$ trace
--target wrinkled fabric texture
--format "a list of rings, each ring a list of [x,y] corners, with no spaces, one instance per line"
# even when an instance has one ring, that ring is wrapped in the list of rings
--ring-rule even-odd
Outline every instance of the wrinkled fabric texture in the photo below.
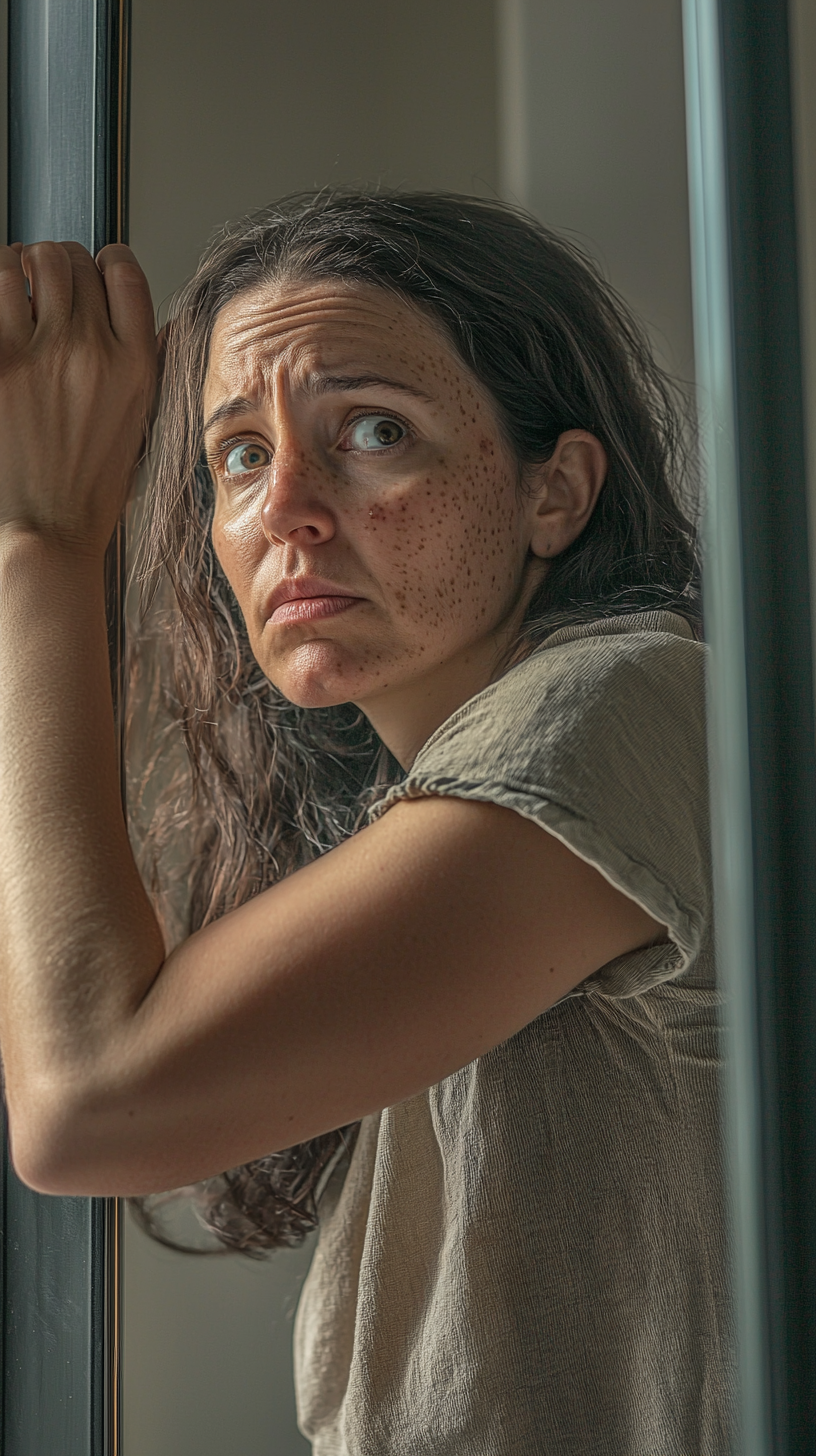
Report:
[[[614,960],[506,1042],[427,1091],[364,1121],[348,1167],[337,1169],[323,1197],[319,1243],[295,1325],[299,1421],[317,1456],[727,1456],[734,1385],[719,1115],[718,996],[713,978],[704,703],[704,650],[679,616],[652,612],[563,630],[448,719],[426,743],[406,778],[371,811],[376,817],[404,797],[432,794],[495,802],[515,810],[557,836],[669,928],[670,943]]]

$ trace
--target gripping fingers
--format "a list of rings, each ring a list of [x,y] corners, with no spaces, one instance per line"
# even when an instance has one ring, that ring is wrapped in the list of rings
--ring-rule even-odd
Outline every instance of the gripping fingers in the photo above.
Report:
[[[72,273],[72,310],[75,323],[90,325],[92,330],[102,329],[107,334],[110,328],[107,303],[103,279],[91,253],[79,243],[68,241],[61,244],[68,257]]]
[[[151,358],[155,358],[154,316],[148,281],[130,248],[123,244],[110,244],[101,250],[96,261],[103,278],[107,296],[108,309],[112,330],[123,345],[148,349]]]
[[[62,333],[70,324],[73,299],[73,272],[68,252],[61,244],[48,241],[25,246],[21,255],[22,266],[30,284],[32,309],[37,335]]]
[[[26,344],[33,334],[34,323],[25,274],[21,262],[20,253],[17,248],[1,246],[0,251],[0,348],[12,347]]]

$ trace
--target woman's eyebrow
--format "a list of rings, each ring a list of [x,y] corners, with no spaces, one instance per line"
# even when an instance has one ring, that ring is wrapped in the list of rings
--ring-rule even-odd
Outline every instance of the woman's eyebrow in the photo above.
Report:
[[[321,395],[326,393],[360,391],[375,387],[386,387],[432,403],[433,396],[403,381],[372,373],[350,375],[320,373],[312,375],[307,382],[307,391],[311,394]]]
[[[405,382],[374,374],[345,375],[320,373],[310,376],[306,384],[308,394],[319,395],[335,392],[346,392],[361,391],[374,387],[385,387],[429,402],[433,402],[433,396]],[[256,410],[260,402],[241,395],[224,401],[216,407],[203,426],[202,434],[206,433],[217,425],[236,416]]]
[[[236,416],[250,412],[258,407],[258,401],[254,402],[246,397],[234,397],[219,404],[203,425],[202,434],[205,434],[216,425]]]

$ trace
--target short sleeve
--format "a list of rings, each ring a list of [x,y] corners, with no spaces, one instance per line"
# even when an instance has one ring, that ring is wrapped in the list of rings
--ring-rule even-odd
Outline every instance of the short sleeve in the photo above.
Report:
[[[658,626],[645,630],[638,618],[621,618],[558,634],[457,711],[427,741],[406,778],[370,810],[374,819],[404,798],[438,795],[490,802],[515,810],[556,836],[669,929],[670,942],[625,956],[603,967],[578,988],[579,993],[619,997],[636,995],[677,975],[688,976],[710,939],[711,904],[705,725],[705,648],[692,637],[685,623],[669,614],[655,614]]]

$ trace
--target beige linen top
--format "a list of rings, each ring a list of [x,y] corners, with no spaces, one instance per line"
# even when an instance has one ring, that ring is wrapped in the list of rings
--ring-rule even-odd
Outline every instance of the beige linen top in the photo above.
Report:
[[[508,806],[557,836],[669,928],[670,943],[615,959],[509,1040],[421,1094],[364,1120],[348,1169],[338,1169],[323,1196],[319,1243],[295,1325],[299,1421],[317,1456],[727,1456],[734,1373],[727,1287],[718,1094],[717,1003],[711,952],[703,650],[680,617],[653,612],[564,630],[457,711],[428,740],[407,776],[373,811],[377,815],[404,796],[448,794]]]

